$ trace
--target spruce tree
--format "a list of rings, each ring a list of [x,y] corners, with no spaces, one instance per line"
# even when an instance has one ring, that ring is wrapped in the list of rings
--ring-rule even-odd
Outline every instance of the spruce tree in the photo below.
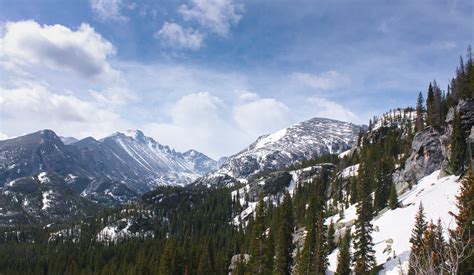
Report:
[[[174,272],[174,251],[175,247],[174,240],[170,238],[169,237],[166,241],[165,247],[160,259],[160,265],[158,270],[158,274],[162,275],[173,274]]]
[[[465,169],[466,155],[466,142],[462,128],[460,114],[457,112],[455,112],[452,125],[452,132],[450,141],[451,145],[450,166],[452,173],[457,175],[463,173]]]
[[[335,226],[333,221],[331,218],[328,228],[327,240],[328,254],[329,254],[337,247],[335,241]]]
[[[367,163],[362,162],[359,168],[359,189],[362,196],[356,207],[357,218],[355,222],[355,229],[353,242],[354,250],[354,255],[353,259],[354,263],[354,272],[357,274],[368,274],[376,265],[373,247],[373,240],[371,234],[373,230],[372,222],[373,214],[371,188],[371,175],[368,171]]]
[[[419,209],[415,217],[415,225],[412,230],[412,234],[409,241],[411,244],[411,252],[409,260],[409,269],[408,274],[416,274],[416,262],[422,257],[423,247],[423,236],[427,228],[427,224],[425,220],[425,217],[423,205],[420,201]]]
[[[421,91],[418,96],[416,108],[416,114],[415,133],[424,129],[423,108],[423,97]]]
[[[307,233],[305,239],[302,251],[299,253],[297,261],[297,273],[302,275],[313,274],[315,271],[312,264],[313,264],[315,256],[316,238],[316,221],[317,211],[315,203],[315,199],[313,198],[310,203],[308,208],[307,215],[307,224],[306,229]]]
[[[440,88],[436,85],[436,81],[435,84],[433,88],[434,90],[433,108],[432,117],[432,126],[436,128],[440,127],[442,125],[443,119],[443,103],[442,94]]]
[[[264,255],[265,233],[266,229],[265,222],[265,206],[264,202],[263,193],[260,193],[259,200],[257,204],[255,218],[252,228],[250,247],[250,268],[254,274],[262,274],[263,270],[264,263]]]
[[[293,259],[292,254],[294,249],[293,238],[294,229],[295,225],[294,214],[291,196],[288,192],[286,192],[282,203],[280,206],[280,215],[277,235],[276,238],[275,252],[274,269],[274,273],[281,274],[291,274],[291,270],[293,265]]]
[[[474,244],[474,223],[473,225],[474,217],[474,176],[470,170],[465,178],[461,181],[459,193],[456,197],[456,205],[458,209],[458,214],[455,216],[456,220],[456,234],[462,237],[463,243],[471,243],[471,244],[465,254],[470,256],[462,262],[460,268],[460,274],[469,274],[474,272],[474,253],[473,249],[472,244]]]
[[[268,235],[265,241],[264,248],[263,269],[263,274],[272,274],[273,269],[274,257],[274,249],[275,249],[274,245],[273,232],[270,227],[269,232],[268,230]]]
[[[351,232],[350,227],[348,227],[345,232],[344,237],[340,240],[339,245],[339,252],[337,258],[337,265],[336,274],[339,275],[350,275],[351,271],[351,255],[350,250]]]
[[[426,119],[427,125],[432,126],[433,126],[433,113],[434,97],[434,93],[432,83],[430,83],[429,86],[427,94],[426,105]]]
[[[394,209],[397,208],[398,204],[398,197],[396,188],[394,183],[392,183],[390,189],[389,201],[389,205],[390,209]]]

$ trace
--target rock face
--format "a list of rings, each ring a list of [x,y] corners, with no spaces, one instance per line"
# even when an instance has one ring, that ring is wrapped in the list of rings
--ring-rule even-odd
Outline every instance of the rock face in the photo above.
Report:
[[[461,127],[464,132],[466,137],[468,137],[470,133],[471,129],[474,125],[474,99],[469,99],[460,101],[456,107],[450,109],[447,115],[446,121],[448,124],[445,135],[442,136],[443,152],[445,159],[442,164],[442,175],[448,174],[449,168],[450,149],[449,142],[452,132],[452,124],[454,117],[455,110],[460,114],[461,122]]]
[[[442,151],[441,134],[433,128],[429,127],[417,133],[414,138],[412,144],[411,156],[407,159],[403,173],[403,180],[407,182],[420,179],[439,169],[440,169],[442,163],[445,158]]]
[[[361,127],[350,123],[322,118],[313,118],[313,119],[299,123],[271,134],[260,137],[248,147],[240,152],[228,158],[217,171],[211,173],[211,177],[225,174],[238,179],[247,179],[259,173],[283,168],[298,162],[326,154],[338,154],[350,149],[352,144],[356,141]]]
[[[214,170],[218,168],[218,161],[216,161],[212,159],[204,154],[195,150],[188,150],[182,154],[185,160],[192,164],[195,171],[199,172],[200,174],[204,174]]]

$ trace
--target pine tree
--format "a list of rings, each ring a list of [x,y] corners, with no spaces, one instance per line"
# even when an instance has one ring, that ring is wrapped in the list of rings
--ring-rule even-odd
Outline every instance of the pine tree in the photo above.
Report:
[[[274,247],[273,232],[270,227],[268,234],[268,235],[265,241],[264,251],[263,266],[263,274],[272,274],[274,258]]]
[[[250,261],[250,268],[254,274],[262,274],[264,265],[264,255],[265,233],[266,228],[265,223],[265,206],[263,197],[263,193],[260,193],[259,200],[256,208],[256,212],[255,219],[253,223],[251,236],[250,251],[251,256]]]
[[[163,254],[161,256],[160,261],[160,265],[158,270],[158,274],[162,275],[173,274],[174,272],[174,251],[175,247],[174,240],[170,238],[168,238],[166,242]]]
[[[433,105],[432,120],[432,126],[436,128],[440,127],[442,125],[443,113],[443,109],[442,111],[443,105],[443,103],[442,94],[440,89],[437,85],[435,81],[434,83],[433,89],[434,91]]]
[[[337,247],[335,241],[335,226],[333,220],[331,219],[328,227],[327,242],[328,252],[329,254]]]
[[[460,114],[456,111],[453,119],[451,139],[450,138],[451,147],[450,164],[451,172],[454,174],[461,174],[465,171],[466,153],[466,142],[462,128]]]
[[[291,269],[293,265],[293,260],[292,253],[294,249],[293,236],[295,224],[293,208],[292,201],[290,194],[286,192],[282,203],[280,206],[280,219],[278,227],[275,250],[274,272],[278,274],[291,274]]]
[[[389,201],[389,205],[390,209],[394,209],[397,208],[398,204],[398,197],[396,188],[394,183],[392,183],[390,189]]]
[[[354,255],[353,259],[354,263],[354,272],[357,274],[369,274],[375,266],[375,259],[373,247],[373,240],[371,234],[373,230],[372,223],[373,214],[371,190],[371,174],[368,170],[367,163],[362,162],[359,167],[359,179],[360,193],[362,196],[356,207],[357,217],[355,224],[355,229],[353,242],[354,250]]]
[[[416,108],[416,114],[415,133],[424,129],[424,125],[423,112],[424,111],[423,104],[423,97],[421,91],[418,96]]]
[[[412,230],[412,234],[410,239],[411,247],[411,252],[409,260],[409,274],[416,274],[416,262],[422,257],[423,245],[423,236],[427,228],[427,224],[425,220],[424,208],[421,202],[420,203],[419,208],[417,213],[415,217],[415,225]]]
[[[315,256],[316,238],[316,221],[317,211],[315,203],[315,198],[313,198],[310,203],[308,208],[307,215],[307,224],[306,229],[307,233],[305,239],[302,251],[299,253],[297,261],[297,273],[303,275],[312,274],[315,272],[313,264]]]
[[[427,125],[432,126],[433,126],[433,113],[434,97],[434,93],[432,83],[430,83],[429,86],[427,94],[426,105],[426,112],[427,120],[426,118]]]
[[[198,267],[197,272],[199,274],[213,274],[214,272],[212,265],[211,258],[209,252],[209,245],[208,243],[204,243],[200,254]]]
[[[339,252],[337,258],[337,265],[336,274],[339,275],[349,275],[351,272],[351,255],[350,250],[351,232],[350,227],[346,229],[346,231],[344,237],[340,240],[339,245]]]
[[[458,209],[458,214],[455,216],[456,220],[456,234],[462,237],[463,243],[469,243],[474,244],[474,223],[473,225],[474,217],[474,177],[471,170],[467,175],[461,182],[459,194],[456,197],[456,205]],[[465,255],[470,255],[468,259],[464,260],[461,264],[460,269],[460,274],[472,274],[474,271],[474,253],[472,245],[470,245]]]

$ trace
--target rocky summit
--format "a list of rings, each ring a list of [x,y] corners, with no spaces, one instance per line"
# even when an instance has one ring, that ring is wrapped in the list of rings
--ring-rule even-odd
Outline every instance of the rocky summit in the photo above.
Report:
[[[261,172],[269,171],[279,169],[309,159],[328,154],[338,154],[349,149],[356,142],[359,132],[364,128],[351,123],[322,118],[314,118],[309,120],[299,123],[271,134],[262,136],[249,146],[238,153],[230,157],[222,164],[218,170],[206,176],[208,178],[228,176],[239,179],[247,179],[252,176]]]

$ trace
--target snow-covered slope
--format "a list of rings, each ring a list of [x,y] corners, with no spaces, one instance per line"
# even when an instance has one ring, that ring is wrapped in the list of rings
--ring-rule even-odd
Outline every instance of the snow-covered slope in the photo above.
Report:
[[[183,185],[191,182],[200,176],[202,172],[195,170],[194,159],[192,155],[185,155],[158,143],[153,139],[144,135],[141,131],[136,130],[123,133],[116,133],[99,141],[103,150],[107,155],[107,161],[115,165],[110,172],[121,174],[123,180],[139,178],[144,184],[145,182],[148,191],[157,185],[170,184],[178,184]],[[201,171],[209,171],[201,167]],[[201,153],[196,152],[196,156]],[[206,155],[200,154],[204,157]]]
[[[214,177],[221,175],[227,175],[239,179],[247,179],[253,175],[263,171],[268,171],[282,168],[298,162],[326,154],[338,154],[348,150],[357,139],[361,127],[350,123],[322,118],[315,118],[299,123],[271,134],[260,137],[248,147],[240,152],[228,158],[224,164],[216,171],[207,176]]]
[[[424,208],[427,220],[433,219],[434,223],[440,217],[445,226],[454,226],[454,221],[449,212],[456,213],[457,209],[455,205],[455,197],[458,192],[458,176],[451,176],[439,178],[440,171],[438,170],[423,178],[410,190],[400,195],[399,199],[401,207],[383,212],[373,220],[374,231],[372,235],[375,246],[374,247],[376,259],[378,265],[384,264],[384,269],[380,274],[398,274],[401,267],[406,274],[408,267],[408,260],[410,252],[410,245],[409,240],[415,219],[415,215],[421,202],[423,203]],[[336,223],[351,224],[357,218],[355,204],[344,210],[344,218],[341,218],[338,214],[327,219],[327,224],[332,218]],[[336,270],[337,264],[337,256],[338,250],[336,249],[329,257],[330,264],[329,269],[331,274]]]

